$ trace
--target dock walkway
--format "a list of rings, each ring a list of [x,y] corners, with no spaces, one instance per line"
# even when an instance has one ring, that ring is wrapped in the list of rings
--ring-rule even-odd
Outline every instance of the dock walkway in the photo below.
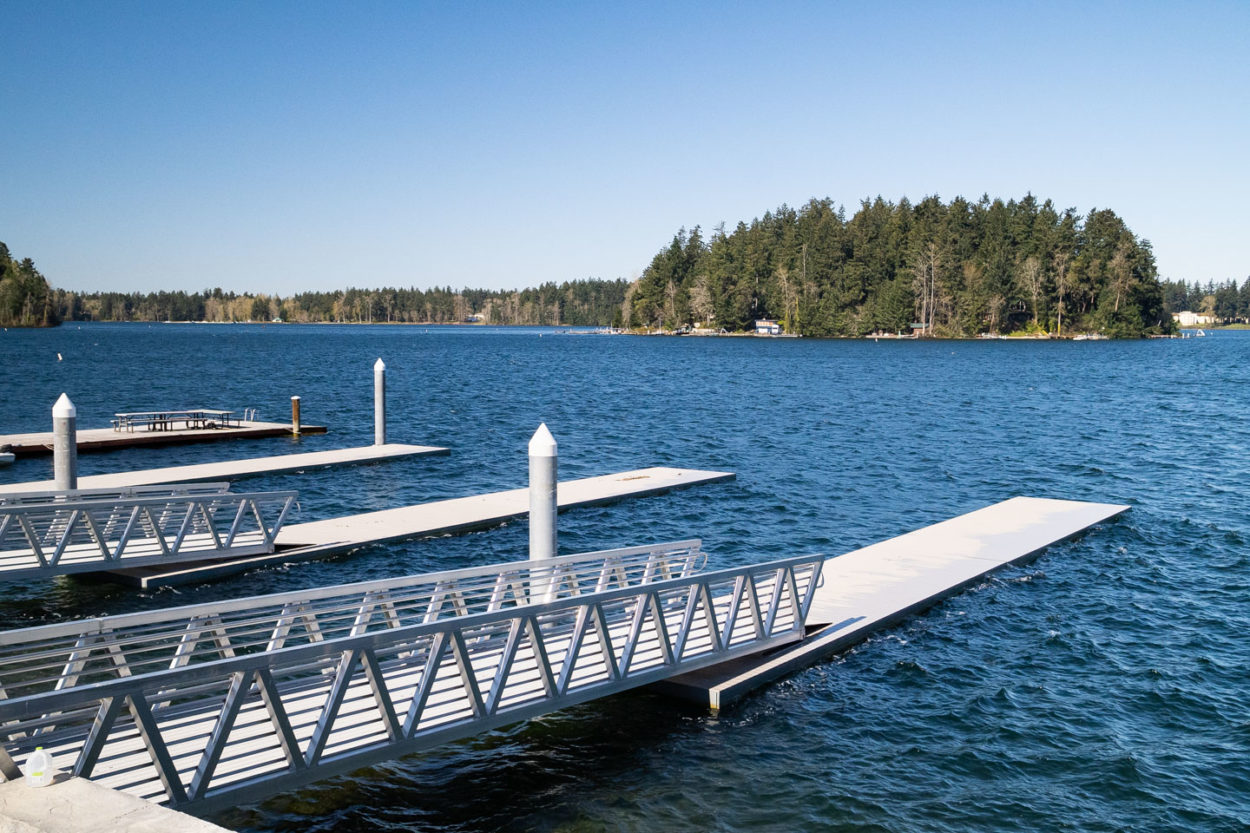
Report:
[[[285,526],[276,538],[276,553],[224,562],[211,562],[167,568],[137,568],[110,573],[115,579],[147,589],[203,581],[263,566],[329,556],[380,543],[486,528],[529,513],[529,491],[525,488],[445,500]],[[559,482],[558,507],[562,509],[606,503],[734,479],[735,473],[659,467]]]
[[[161,430],[118,431],[112,428],[81,429],[76,432],[78,453],[105,451],[122,448],[179,444],[222,440],[290,436],[292,432],[290,423],[243,421],[236,426],[228,427]],[[37,432],[5,435],[0,435],[0,446],[8,445],[18,458],[53,454],[53,432]],[[304,424],[301,428],[301,434],[327,434],[327,427]]]
[[[448,448],[389,443],[381,445],[282,455],[78,477],[79,489],[119,489],[144,485],[233,480],[237,478],[317,468],[370,463],[408,457],[449,454]],[[0,495],[48,491],[55,490],[55,481],[47,480],[0,485]]]
[[[770,681],[860,642],[874,631],[893,625],[950,596],[994,570],[1033,558],[1042,550],[1128,510],[1129,506],[1024,497],[1018,497],[827,560],[807,620],[808,636],[801,643],[764,658],[758,656],[676,677],[661,684],[665,691],[718,709]]]

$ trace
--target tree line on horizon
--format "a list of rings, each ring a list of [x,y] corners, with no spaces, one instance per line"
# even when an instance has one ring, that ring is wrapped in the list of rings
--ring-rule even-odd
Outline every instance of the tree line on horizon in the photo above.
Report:
[[[679,230],[635,281],[588,279],[519,290],[382,288],[300,292],[287,296],[210,289],[198,292],[77,292],[50,288],[29,259],[17,263],[0,242],[0,320],[43,327],[64,320],[141,321],[399,323],[610,326],[657,332],[697,326],[733,332],[752,331],[756,319],[778,320],[786,332],[812,336],[851,336],[918,331],[939,338],[1015,332],[1070,334],[1092,331],[1127,337],[1175,331],[1170,312],[1190,309],[1230,321],[1250,319],[1250,283],[1160,281],[1149,242],[1138,238],[1112,210],[1093,210],[1084,216],[1028,195],[1019,200],[926,198],[917,203],[864,200],[853,216],[827,199],[813,199],[797,211],[784,205],[728,232],[722,223],[706,240],[701,229]]]
[[[419,323],[446,324],[473,321],[501,325],[548,325],[601,326],[618,313],[629,281],[590,279],[560,283],[545,283],[536,288],[519,290],[385,288],[298,292],[289,296],[232,292],[218,288],[189,293],[184,291],[144,293],[97,292],[83,293],[55,290],[55,298],[66,320],[127,321],[266,322],[276,320],[297,323]]]

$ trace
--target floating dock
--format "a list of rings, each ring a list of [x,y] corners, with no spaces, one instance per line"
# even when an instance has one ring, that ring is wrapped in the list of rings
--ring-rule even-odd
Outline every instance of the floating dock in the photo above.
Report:
[[[79,489],[120,489],[146,485],[233,480],[237,478],[309,469],[372,463],[400,458],[449,454],[447,448],[388,443],[388,444],[200,464],[78,477]],[[0,495],[50,491],[56,488],[53,480],[8,484],[0,484]]]
[[[292,426],[288,423],[243,421],[236,427],[196,428],[188,429],[119,431],[112,428],[84,429],[76,431],[77,449],[80,453],[106,451],[124,448],[178,444],[225,440],[292,436]],[[53,432],[34,433],[0,435],[0,446],[9,445],[10,451],[19,458],[53,454]],[[327,434],[327,427],[301,424],[300,434]]]
[[[816,662],[861,641],[875,631],[893,625],[954,594],[994,570],[1031,559],[1042,550],[1129,510],[1129,506],[1024,497],[1018,497],[827,560],[806,622],[808,635],[801,643],[765,656],[754,656],[672,678],[660,684],[663,691],[719,709],[772,680]]]
[[[112,578],[147,589],[203,581],[263,566],[329,556],[380,543],[468,531],[493,526],[529,513],[529,490],[525,488],[445,500],[325,520],[285,526],[276,538],[277,552],[255,557],[164,567],[146,567],[109,572]],[[614,502],[698,485],[733,480],[735,473],[656,467],[562,482],[558,486],[558,506],[562,509]]]

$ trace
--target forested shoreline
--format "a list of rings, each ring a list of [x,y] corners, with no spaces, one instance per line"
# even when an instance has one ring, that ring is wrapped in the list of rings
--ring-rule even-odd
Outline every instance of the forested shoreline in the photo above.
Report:
[[[31,260],[15,261],[0,242],[0,318],[9,326],[48,326],[63,320],[138,321],[393,323],[608,326],[648,332],[705,331],[751,332],[757,319],[777,320],[786,333],[825,337],[854,337],[877,333],[913,333],[936,337],[968,337],[983,333],[1068,336],[1087,331],[1127,338],[1175,332],[1171,313],[1189,309],[1227,322],[1250,321],[1250,283],[1160,281],[1149,242],[1136,236],[1114,212],[1103,208],[1082,215],[1028,195],[1019,200],[942,201],[934,195],[915,203],[865,199],[853,216],[827,199],[813,199],[797,211],[784,205],[728,232],[722,223],[706,238],[701,228],[682,229],[658,252],[636,281],[589,279],[516,290],[383,288],[294,293],[288,297],[217,289],[150,293],[78,292],[50,288]]]
[[[40,327],[55,326],[60,322],[54,294],[45,278],[41,275],[30,258],[18,261],[13,258],[7,246],[0,241],[0,327]]]
[[[925,198],[919,202],[864,201],[852,217],[828,200],[811,200],[798,211],[784,206],[728,233],[722,224],[705,240],[700,229],[679,232],[655,257],[629,295],[624,326],[666,328],[683,322],[741,332],[759,318],[778,320],[786,332],[816,336],[860,336],[876,332],[964,338],[982,333],[1032,332],[1065,335],[1089,330],[1126,338],[1174,331],[1149,243],[1136,237],[1112,210],[1094,210],[1084,217],[1029,195],[1018,201]]]
[[[424,290],[413,288],[350,289],[325,292],[304,292],[286,296],[230,292],[219,288],[197,292],[118,293],[114,292],[75,293],[57,289],[58,303],[66,320],[126,321],[266,322],[277,320],[294,323],[413,323],[446,324],[472,321],[500,325],[549,325],[602,326],[619,314],[629,281],[591,279],[560,284],[550,283],[522,291],[438,288]]]

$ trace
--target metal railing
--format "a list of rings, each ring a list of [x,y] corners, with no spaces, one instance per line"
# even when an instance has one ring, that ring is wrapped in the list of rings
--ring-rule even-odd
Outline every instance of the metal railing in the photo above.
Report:
[[[273,552],[275,537],[297,496],[296,492],[229,493],[224,483],[144,487],[119,490],[90,490],[13,495],[0,498],[0,581],[220,557],[234,557]]]
[[[206,482],[198,483],[146,485],[106,488],[67,490],[51,490],[39,492],[25,492],[5,494],[0,486],[0,507],[39,504],[52,504],[83,500],[100,500],[220,494],[227,493],[230,487],[229,482]]]
[[[40,745],[75,774],[149,799],[206,812],[382,760],[800,639],[824,558],[807,556],[721,571],[692,574],[410,624],[394,626],[204,662],[0,700],[0,732],[7,753],[20,762]]]
[[[698,539],[572,555],[543,561],[525,561],[310,589],[32,627],[0,633],[0,699],[27,696],[125,676],[132,676],[252,653],[495,610],[691,575],[704,567],[706,560]]]

